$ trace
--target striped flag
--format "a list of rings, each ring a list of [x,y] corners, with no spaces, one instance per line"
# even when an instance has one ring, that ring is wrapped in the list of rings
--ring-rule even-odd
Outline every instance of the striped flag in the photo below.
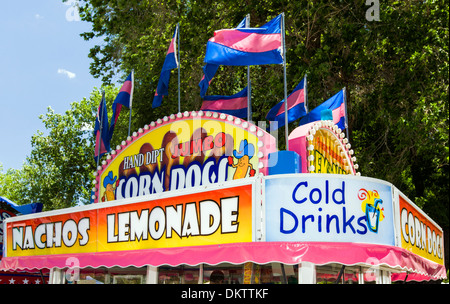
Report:
[[[177,46],[176,48],[177,43],[178,23],[175,30],[175,31],[168,49],[162,69],[157,87],[152,104],[152,108],[158,107],[162,104],[163,97],[168,95],[168,90],[170,75],[171,70],[177,68],[179,63],[178,61]]]
[[[200,82],[199,84],[200,88],[200,96],[203,98],[206,94],[208,88],[219,66],[220,65],[212,64],[206,64],[203,68],[203,77]]]
[[[335,124],[341,129],[347,129],[346,111],[345,92],[345,88],[344,88],[332,97],[321,104],[311,111],[305,116],[300,120],[299,125],[303,125],[311,122],[318,121],[322,119],[322,111],[327,110],[331,110],[334,124]]]
[[[303,116],[307,114],[306,105],[306,74],[300,83],[296,86],[291,94],[287,97],[288,115],[288,123],[296,120]],[[279,128],[285,125],[285,110],[284,99],[277,104],[267,113],[266,118],[271,122],[276,121],[279,123],[275,129],[275,125],[271,126],[272,130]]]
[[[96,141],[94,154],[94,158],[97,163],[102,156],[110,151],[110,145],[108,125],[108,119],[106,106],[105,95],[103,91],[102,99],[98,108],[97,116],[95,122],[94,133],[96,137]]]
[[[110,124],[109,131],[109,140],[111,140],[114,130],[116,124],[123,105],[131,110],[132,104],[132,98],[134,83],[134,76],[132,71],[126,79],[121,88],[112,106],[113,114]]]
[[[206,111],[210,111],[223,113],[232,115],[241,118],[247,118],[247,106],[248,108],[247,99],[247,86],[242,91],[230,96],[223,96],[217,95],[205,96],[202,105],[201,110]]]
[[[204,62],[210,64],[236,66],[263,65],[264,64],[283,64],[282,51],[281,18],[281,14],[259,28],[244,28],[226,29],[215,31],[213,37],[208,40]]]
[[[200,88],[200,96],[203,98],[206,94],[206,92],[219,66],[220,65],[207,63],[202,69],[203,69],[203,74],[204,74],[199,84]],[[236,28],[245,28],[246,26],[246,22],[247,18],[246,16],[239,24]]]

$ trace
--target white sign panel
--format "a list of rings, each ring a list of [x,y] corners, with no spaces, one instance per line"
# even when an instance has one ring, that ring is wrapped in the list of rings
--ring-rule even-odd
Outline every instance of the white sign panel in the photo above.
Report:
[[[343,242],[354,242],[390,245],[395,245],[392,194],[392,188],[390,184],[376,179],[344,175],[324,174],[297,174],[295,175],[281,175],[265,178],[265,225],[266,241]]]

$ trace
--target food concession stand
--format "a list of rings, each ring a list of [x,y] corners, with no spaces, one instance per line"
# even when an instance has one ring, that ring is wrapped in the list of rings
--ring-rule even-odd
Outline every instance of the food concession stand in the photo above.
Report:
[[[1,270],[50,270],[50,283],[183,283],[196,284],[210,283],[213,270],[221,270],[224,283],[257,284],[280,283],[336,283],[376,284],[398,281],[440,280],[446,278],[442,229],[398,189],[386,181],[360,176],[353,151],[344,133],[330,120],[316,121],[296,128],[289,136],[289,151],[278,151],[276,138],[254,124],[224,113],[194,111],[170,115],[149,124],[135,132],[114,149],[99,166],[95,175],[94,204],[8,218],[4,221],[5,241]]]

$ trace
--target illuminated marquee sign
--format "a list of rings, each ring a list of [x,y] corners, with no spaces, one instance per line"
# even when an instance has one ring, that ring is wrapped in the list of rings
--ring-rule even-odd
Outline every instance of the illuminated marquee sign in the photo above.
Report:
[[[353,163],[357,159],[351,156],[353,153],[350,144],[342,131],[330,121],[323,121],[315,124],[310,130],[310,135],[308,139],[308,149],[309,153],[308,158],[309,165],[308,168],[309,172],[314,173],[350,174],[356,174]]]
[[[296,151],[302,158],[302,173],[309,173],[346,174],[355,175],[361,175],[356,171],[358,168],[358,164],[356,164],[356,158],[350,144],[345,136],[344,132],[340,129],[331,121],[319,121],[303,125],[295,129],[289,136],[289,144],[293,151]]]
[[[140,196],[193,187],[201,186],[255,176],[259,173],[266,174],[268,153],[276,151],[275,138],[263,130],[252,124],[230,115],[200,111],[180,113],[159,119],[135,133],[114,150],[110,154],[96,173],[94,202],[102,202]]]
[[[177,196],[164,194],[152,199],[137,198],[119,202],[96,204],[64,210],[46,212],[41,216],[35,215],[6,222],[7,238],[7,256],[24,256],[103,252],[160,248],[208,245],[241,242],[251,242],[253,238],[253,187],[254,179],[247,182],[212,188],[205,191],[197,191]]]
[[[397,191],[398,195],[399,225],[398,229],[401,241],[401,247],[423,257],[440,264],[444,266],[444,258],[443,235],[442,229],[436,224],[424,213],[404,195]]]

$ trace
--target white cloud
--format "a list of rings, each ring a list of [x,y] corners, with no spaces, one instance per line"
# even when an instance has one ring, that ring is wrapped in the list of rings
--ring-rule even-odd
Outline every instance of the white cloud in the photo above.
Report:
[[[76,77],[76,74],[65,69],[59,68],[57,72],[59,73],[57,74],[62,74],[66,75],[69,79],[72,79]]]
[[[35,19],[39,19],[37,20],[42,19],[44,18],[44,17],[37,13],[35,15]]]

